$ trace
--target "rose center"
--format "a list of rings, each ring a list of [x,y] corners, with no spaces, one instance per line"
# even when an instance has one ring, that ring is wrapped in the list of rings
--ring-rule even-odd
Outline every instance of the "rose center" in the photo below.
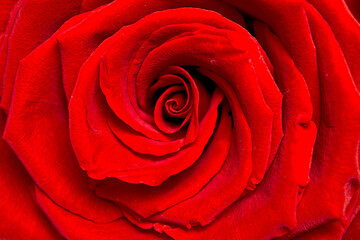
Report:
[[[149,90],[149,94],[151,99],[155,102],[154,111],[154,118],[156,126],[162,131],[168,133],[173,133],[177,131],[181,128],[188,123],[191,115],[192,105],[192,97],[191,86],[189,86],[188,80],[178,75],[172,74],[163,74],[157,81]]]
[[[168,117],[183,118],[184,116],[184,111],[186,111],[186,107],[189,106],[188,101],[188,97],[186,91],[179,91],[181,92],[177,92],[171,95],[167,101],[166,100],[165,107],[166,111],[165,112],[165,116]]]

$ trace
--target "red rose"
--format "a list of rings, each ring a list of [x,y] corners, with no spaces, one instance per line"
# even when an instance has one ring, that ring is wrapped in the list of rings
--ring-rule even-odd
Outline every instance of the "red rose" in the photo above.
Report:
[[[349,0],[353,15],[345,3],[340,1],[311,0],[307,1],[263,0],[246,1],[194,0],[173,1],[153,0],[119,1],[99,0],[17,0],[6,0],[0,3],[0,27],[1,123],[3,138],[0,145],[1,153],[0,184],[2,195],[0,202],[0,237],[7,239],[180,239],[360,239],[359,166],[360,118],[360,26],[354,17],[359,17],[359,5]]]

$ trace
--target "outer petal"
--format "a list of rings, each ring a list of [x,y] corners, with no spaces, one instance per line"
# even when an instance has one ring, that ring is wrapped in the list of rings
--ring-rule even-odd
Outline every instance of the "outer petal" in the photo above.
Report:
[[[62,1],[44,0],[37,1],[31,0],[21,0],[16,5],[12,14],[13,20],[7,27],[5,34],[5,38],[1,46],[1,57],[3,60],[6,56],[6,64],[3,64],[0,68],[0,78],[2,78],[2,92],[1,105],[7,114],[9,108],[11,99],[14,82],[17,69],[20,60],[30,53],[32,50],[38,46],[48,38],[68,19],[78,13],[81,4],[81,0],[66,0]]]
[[[298,206],[297,212],[298,226],[293,230],[293,234],[297,234],[317,228],[314,232],[322,231],[327,228],[331,228],[333,232],[332,237],[336,236],[340,237],[348,224],[359,197],[359,169],[358,154],[360,135],[360,97],[353,80],[351,73],[341,49],[330,28],[321,16],[311,5],[307,5],[306,9],[314,41],[317,47],[317,51],[320,81],[321,85],[322,117],[316,142],[314,148],[314,153],[310,176],[310,181]]]
[[[331,1],[321,0],[308,0],[321,15],[325,19],[327,24],[331,27],[331,30],[334,34],[336,39],[339,43],[341,49],[343,53],[356,85],[359,91],[360,89],[360,25],[349,13],[347,9],[344,1],[338,0]],[[360,4],[357,9],[354,9],[354,13],[360,14]],[[359,4],[359,1],[356,2]]]
[[[13,7],[17,1],[18,0],[2,0],[0,4],[0,36],[5,29],[9,18],[10,13]],[[1,40],[0,38],[0,42],[1,44]]]
[[[10,148],[4,140],[0,140],[0,151],[1,155],[0,160],[0,190],[1,194],[0,203],[0,239],[24,239],[24,235],[29,239],[45,239],[43,240],[62,239],[58,233],[35,202],[33,198],[34,183],[17,158]],[[1,109],[0,111],[0,132],[2,133],[5,123],[5,115]]]
[[[110,202],[100,199],[88,188],[87,176],[79,167],[70,142],[68,124],[68,113],[65,95],[62,88],[59,55],[55,39],[53,37],[22,61],[16,80],[12,105],[9,115],[4,137],[14,149],[36,183],[56,202],[67,209],[95,221],[105,222],[114,220],[121,216],[120,210]]]
[[[121,239],[132,240],[144,240],[167,239],[166,236],[161,236],[155,232],[151,231],[142,230],[133,226],[126,220],[122,218],[110,223],[104,224],[98,224],[80,217],[79,216],[67,211],[54,203],[40,190],[37,187],[36,192],[36,196],[38,203],[64,237],[71,239],[102,240],[117,240]]]

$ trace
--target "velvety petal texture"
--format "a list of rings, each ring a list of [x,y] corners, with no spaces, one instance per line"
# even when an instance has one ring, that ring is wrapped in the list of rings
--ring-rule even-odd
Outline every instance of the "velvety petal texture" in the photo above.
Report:
[[[359,153],[360,139],[360,5],[353,0],[271,0],[136,0],[132,1],[112,0],[3,0],[0,4],[0,116],[2,138],[0,142],[0,188],[3,195],[0,201],[0,239],[11,239],[228,239],[232,240],[293,239],[359,239],[360,183]]]
[[[55,229],[37,204],[33,196],[35,192],[33,181],[21,164],[14,153],[5,141],[1,139],[0,146],[1,157],[0,162],[1,166],[0,171],[0,189],[2,194],[0,202],[0,239],[22,239],[25,237],[28,239],[62,239],[60,234]],[[0,132],[3,132],[5,121],[5,115],[3,111],[0,111]]]

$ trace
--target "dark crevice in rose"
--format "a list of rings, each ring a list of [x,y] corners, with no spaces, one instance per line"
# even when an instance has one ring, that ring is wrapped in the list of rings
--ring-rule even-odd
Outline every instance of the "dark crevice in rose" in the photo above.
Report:
[[[233,114],[231,110],[228,111],[229,116],[233,119]],[[232,121],[232,128],[234,128],[234,121]]]
[[[253,24],[254,20],[255,20],[253,16],[246,14],[243,13],[243,15],[245,22],[245,28],[254,38],[255,36],[255,34]]]
[[[184,66],[183,68],[187,70],[191,76],[192,76],[200,81],[208,92],[211,94],[213,93],[216,87],[216,85],[212,80],[201,73],[197,70],[197,67],[193,66]]]
[[[166,84],[165,82],[164,86],[157,86],[157,83],[159,82],[155,82],[149,89],[147,98],[150,104],[151,104],[155,105],[157,100],[158,100],[163,93],[170,87],[178,85],[180,86],[186,84],[187,84],[186,79],[182,76],[178,74],[173,74],[173,77],[177,77],[180,79],[182,79],[183,83],[182,83],[179,81],[170,82],[170,81]]]

